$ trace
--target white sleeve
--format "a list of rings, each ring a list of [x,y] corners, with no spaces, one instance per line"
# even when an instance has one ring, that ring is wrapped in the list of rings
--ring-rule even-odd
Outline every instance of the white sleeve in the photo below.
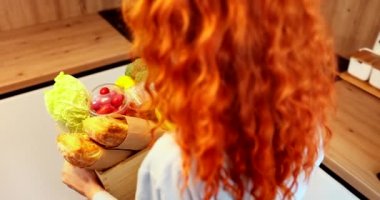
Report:
[[[117,200],[116,198],[107,192],[105,191],[102,191],[95,193],[92,198],[92,200]]]
[[[149,173],[149,172],[143,169],[140,169],[138,173],[138,177],[136,190],[135,197],[136,200],[155,200],[160,199],[160,194],[158,190],[159,189],[154,186],[153,180],[150,179],[152,178]]]
[[[183,200],[202,199],[200,194],[201,192],[192,184],[191,179],[187,188],[181,191],[181,186],[183,185],[181,153],[179,148],[175,142],[173,137],[169,134],[165,134],[158,139],[143,161],[138,171],[137,186],[135,200],[174,200],[179,199]]]

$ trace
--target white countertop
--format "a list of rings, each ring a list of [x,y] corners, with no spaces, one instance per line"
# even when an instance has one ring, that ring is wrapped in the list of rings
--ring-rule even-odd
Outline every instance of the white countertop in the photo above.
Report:
[[[58,131],[54,122],[48,114],[45,108],[43,94],[49,87],[39,89],[8,98],[0,100],[0,139],[1,143],[0,150],[0,175],[1,179],[0,184],[0,199],[19,200],[31,199],[46,200],[50,199],[61,200],[66,200],[85,199],[72,191],[61,182],[60,175],[63,159],[57,150],[56,143],[56,138]],[[87,76],[79,79],[90,89],[93,88],[98,84],[112,82],[119,76],[124,74],[124,67],[116,68]]]

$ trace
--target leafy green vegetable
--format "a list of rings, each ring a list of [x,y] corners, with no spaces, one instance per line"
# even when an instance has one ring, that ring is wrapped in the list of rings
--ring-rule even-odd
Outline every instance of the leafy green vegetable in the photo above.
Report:
[[[138,59],[137,59],[133,62],[129,64],[126,66],[125,75],[129,76],[137,83],[144,81],[147,77],[148,73],[147,67],[144,61],[140,58]]]
[[[48,112],[54,120],[61,123],[65,126],[72,132],[78,132],[82,130],[82,121],[90,116],[89,108],[88,103],[89,97],[89,93],[85,87],[79,80],[72,76],[60,72],[58,76],[54,79],[56,83],[53,85],[53,89],[45,92],[45,105]]]

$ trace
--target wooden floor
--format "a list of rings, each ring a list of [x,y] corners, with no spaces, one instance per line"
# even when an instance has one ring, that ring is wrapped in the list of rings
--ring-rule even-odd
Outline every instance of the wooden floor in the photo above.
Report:
[[[82,16],[65,20],[48,23],[12,31],[0,32],[0,94],[2,94],[19,89],[52,80],[60,70],[69,73],[76,73],[128,59],[128,54],[131,44],[99,15],[95,14],[93,15]]]
[[[324,164],[330,169],[363,194],[370,199],[380,199],[380,181],[375,175],[380,172],[380,99],[364,91],[345,81],[341,80],[336,83],[337,93],[337,112],[335,117],[331,122],[333,136],[324,160]]]

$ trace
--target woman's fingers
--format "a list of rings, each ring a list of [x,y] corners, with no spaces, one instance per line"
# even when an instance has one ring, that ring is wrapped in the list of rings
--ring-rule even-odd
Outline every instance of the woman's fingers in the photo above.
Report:
[[[81,194],[89,198],[90,198],[97,192],[105,190],[100,186],[100,185],[97,180],[97,178],[94,172],[86,169],[76,167],[67,162],[65,162],[62,169],[62,180],[67,186]]]

